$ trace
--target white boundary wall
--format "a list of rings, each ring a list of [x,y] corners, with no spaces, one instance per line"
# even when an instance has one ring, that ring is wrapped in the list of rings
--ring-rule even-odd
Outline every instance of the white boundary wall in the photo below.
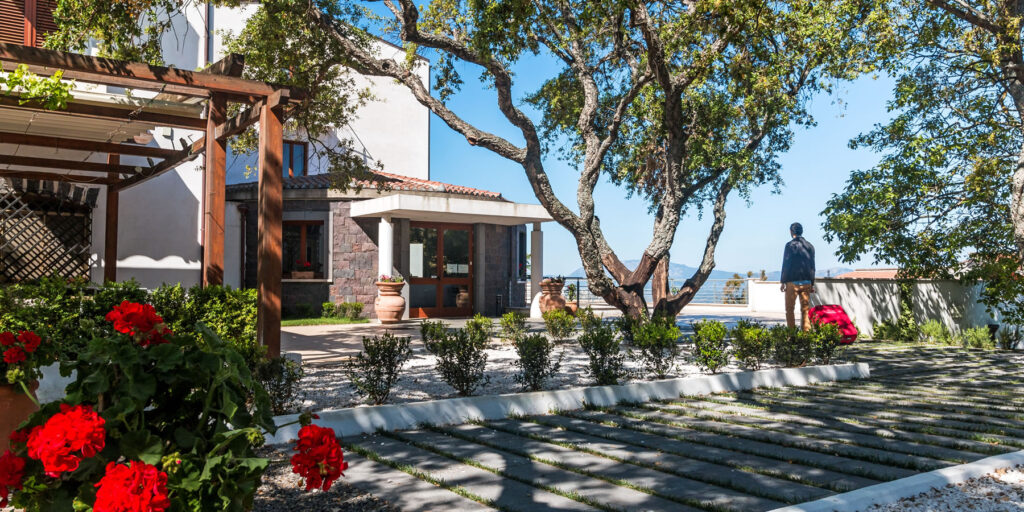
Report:
[[[860,331],[868,336],[873,335],[872,326],[880,321],[896,319],[899,315],[899,289],[896,281],[883,279],[848,279],[820,278],[815,280],[816,293],[811,296],[812,306],[824,304],[838,304],[842,306]],[[999,322],[998,315],[994,318],[978,300],[982,284],[964,285],[956,281],[936,280],[919,280],[912,284],[912,302],[915,320],[920,323],[933,319],[938,320],[955,332],[968,328]],[[749,284],[749,308],[751,312],[784,312],[784,295],[780,290],[780,282],[751,280]]]

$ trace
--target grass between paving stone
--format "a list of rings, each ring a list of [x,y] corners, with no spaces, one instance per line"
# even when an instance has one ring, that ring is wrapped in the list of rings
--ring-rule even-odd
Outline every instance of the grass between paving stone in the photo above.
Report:
[[[545,490],[554,494],[603,510],[611,512],[624,512],[621,508],[611,506],[583,496],[576,492],[563,490],[557,487],[544,484],[538,484],[531,480],[518,477],[501,470],[487,466],[473,459],[461,457],[432,445],[420,442],[404,437],[400,433],[384,432],[386,436],[473,467],[492,473],[499,476]],[[446,433],[429,425],[421,425],[421,428],[444,434]]]
[[[1024,405],[1017,405],[1005,398],[988,398],[981,396],[971,395],[972,401],[961,400],[965,397],[961,392],[948,392],[943,390],[921,386],[887,386],[875,383],[864,382],[859,384],[859,389],[866,393],[875,393],[879,396],[884,396],[889,393],[897,393],[903,396],[917,398],[931,402],[944,403],[960,402],[967,403],[973,403],[975,407],[992,408],[998,410],[1008,410],[1024,412]],[[955,401],[949,401],[948,398],[955,398]]]
[[[682,435],[669,434],[645,427],[637,427],[630,423],[605,420],[602,424],[701,445],[719,448],[794,464],[853,475],[881,481],[888,481],[893,479],[883,474],[867,469],[859,470],[855,468],[845,467],[841,469],[818,463],[813,458],[801,457],[783,457],[772,451],[764,451],[745,449],[734,446],[728,446],[724,443],[712,443],[700,438],[693,438]],[[737,438],[739,437],[719,432],[686,427],[681,425],[633,414],[626,411],[620,411],[593,409],[594,411],[607,413],[625,418],[654,423],[667,426],[712,434],[723,439]],[[589,418],[579,416],[570,412],[569,416],[592,422]],[[761,441],[752,440],[750,441],[768,445],[772,444]],[[812,451],[801,448],[792,448],[797,450]]]
[[[736,437],[769,444],[776,444],[792,448],[826,454],[838,457],[876,463],[918,471],[924,471],[931,470],[931,468],[924,468],[912,461],[890,460],[877,456],[865,454],[848,454],[825,447],[803,445],[799,443],[789,442],[763,441],[717,429],[675,420],[669,420],[646,415],[642,415],[622,410],[605,411],[631,418],[676,427],[680,427],[696,431],[731,437]],[[759,430],[764,430],[757,427],[750,427]],[[878,478],[873,475],[869,478]],[[807,436],[794,436],[798,438]]]
[[[879,392],[874,392],[866,390],[860,390],[852,386],[849,390],[829,389],[819,389],[814,391],[808,390],[802,394],[814,393],[819,396],[824,395],[834,399],[839,399],[871,403],[884,403],[890,407],[911,407],[953,413],[961,413],[967,410],[977,411],[982,415],[1001,419],[1018,420],[1024,420],[1024,413],[1012,411],[1004,411],[971,405],[953,405],[939,401],[933,401],[927,398],[918,398],[908,397],[903,394]],[[867,399],[876,398],[885,399],[885,402],[873,401]]]
[[[717,464],[747,472],[754,473],[802,484],[845,493],[849,488],[812,481],[796,475],[792,475],[784,471],[758,468],[729,462],[712,457],[708,457],[668,450],[663,447],[657,447],[659,451],[695,460]],[[616,438],[610,435],[580,430],[546,421],[544,416],[533,416],[524,419],[550,427],[600,438],[632,446],[647,448],[653,448],[647,444],[639,444]],[[668,439],[673,438],[656,433],[630,429],[636,432]],[[616,423],[602,421],[593,423],[611,427],[620,428]],[[737,451],[736,453],[753,456],[758,456]],[[698,444],[691,441],[680,441]],[[569,416],[565,414],[557,414],[561,416]],[[710,447],[725,450],[724,448]]]
[[[917,424],[953,429],[967,432],[998,435],[1011,438],[1016,437],[997,425],[977,423],[973,423],[961,420],[950,419],[940,415],[920,413],[916,411],[897,410],[859,405],[867,402],[858,402],[854,403],[846,403],[844,407],[867,410],[874,414],[883,413],[901,415],[900,422],[909,422]],[[821,405],[812,397],[806,397],[802,395],[784,395],[776,393],[763,393],[766,395],[782,399],[805,402],[816,405]],[[916,417],[947,422],[943,425],[934,425],[912,417]],[[901,416],[910,414],[912,418],[906,419]]]
[[[785,420],[775,419],[767,416],[739,411],[731,411],[726,414],[734,414],[747,417],[777,421],[791,422],[803,425],[840,430],[851,434],[872,435],[882,438],[903,441],[988,455],[1006,453],[1009,449],[1003,449],[998,446],[987,445],[983,446],[966,442],[977,440],[952,437],[934,433],[905,431],[901,428],[889,426],[884,427],[855,420],[843,416],[815,414],[810,412],[790,413],[780,413],[794,415],[801,420]],[[705,399],[705,400],[685,402],[671,402],[677,404],[691,406],[702,410],[713,411],[718,411],[711,407],[704,406],[703,402],[744,409],[762,411],[770,413],[779,413],[771,408],[743,402],[732,402],[719,400]],[[869,433],[862,432],[846,427],[855,425],[867,428],[889,430]],[[820,425],[815,421],[834,420],[842,425]],[[915,434],[934,436],[942,439],[915,437]]]
[[[370,319],[366,318],[353,319],[345,318],[335,318],[311,317],[309,318],[296,318],[284,319],[280,322],[282,327],[295,326],[337,325],[370,323]]]
[[[1024,442],[1012,437],[1006,437],[1003,443],[999,439],[969,431],[963,431],[948,427],[938,427],[928,424],[917,425],[913,424],[907,425],[903,421],[885,420],[873,417],[858,420],[857,416],[866,416],[868,413],[843,413],[853,416],[839,416],[816,412],[810,405],[821,405],[807,400],[790,397],[786,400],[782,400],[782,395],[778,398],[767,397],[763,395],[754,395],[750,400],[768,401],[775,405],[771,407],[747,402],[733,402],[717,400],[707,400],[725,405],[732,405],[761,410],[771,411],[773,407],[791,407],[786,402],[798,401],[807,403],[809,406],[792,406],[810,409],[799,413],[800,416],[807,416],[812,418],[833,419],[846,423],[873,427],[880,423],[887,428],[893,428],[897,430],[957,439],[976,441],[997,446],[1004,444],[1012,446],[1017,443],[1024,447]],[[995,453],[995,451],[983,451],[979,452],[975,449],[965,448],[970,451],[975,451],[979,453]],[[886,423],[896,423],[895,427]],[[842,406],[853,409],[857,407]]]
[[[705,475],[696,476],[646,462],[614,456],[594,449],[588,448],[582,444],[558,441],[540,434],[526,433],[487,422],[479,422],[481,426],[534,440],[601,457],[627,464],[638,466],[684,478],[735,490],[752,496],[785,502],[789,504],[795,503],[779,496],[765,492],[758,488],[742,488],[731,483],[728,478],[722,479],[712,478]],[[727,467],[751,473],[758,473],[754,471],[749,471],[731,466]],[[567,431],[559,426],[547,425],[558,430]],[[662,452],[675,454],[658,448]],[[535,422],[533,418],[527,421]],[[649,446],[645,448],[653,448]]]
[[[643,408],[666,413],[671,415],[756,429],[766,432],[777,433],[813,440],[817,440],[840,444],[848,447],[884,451],[899,455],[914,457],[919,457],[959,464],[969,462],[965,459],[959,458],[942,458],[920,455],[905,448],[897,449],[865,445],[852,440],[829,437],[828,432],[816,433],[811,433],[762,426],[755,423],[744,422],[738,419],[729,417],[724,413],[720,413],[702,416],[683,410],[671,408],[659,407],[653,404],[645,404]],[[933,469],[911,462],[912,467],[907,469],[923,470],[927,471]],[[894,465],[899,464],[894,460],[888,460],[880,458],[874,461]],[[844,457],[868,460],[864,457],[844,455]],[[780,421],[775,422],[787,424],[790,422]]]
[[[456,431],[440,427],[431,427],[436,431],[460,439],[522,456],[531,460],[553,466],[560,469],[600,480],[619,486],[659,497],[693,507],[714,512],[734,512],[734,509],[697,500],[662,494],[651,488],[634,484],[628,481],[609,477],[557,461],[544,458],[513,447],[503,446],[467,436]],[[471,421],[466,423],[487,427],[482,422]]]
[[[443,488],[463,497],[503,512],[515,512],[515,511],[499,505],[490,500],[477,495],[458,485],[451,485],[442,479],[436,478],[410,465],[397,462],[382,456],[373,451],[362,446],[349,443],[344,443],[343,448],[379,463],[384,464],[392,468],[403,472],[439,487]]]

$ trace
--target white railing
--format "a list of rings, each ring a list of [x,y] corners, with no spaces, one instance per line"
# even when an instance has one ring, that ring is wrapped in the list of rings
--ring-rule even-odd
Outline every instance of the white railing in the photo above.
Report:
[[[691,304],[728,305],[747,305],[749,296],[747,278],[739,279],[708,279],[697,293]],[[563,294],[567,301],[577,303],[582,307],[588,306],[597,307],[607,305],[603,298],[592,293],[589,289],[586,278],[572,277],[565,277],[565,286]],[[674,293],[683,285],[685,281],[679,280],[669,280],[670,291]],[[649,304],[654,304],[650,285],[645,290],[645,298]],[[534,294],[527,282],[527,296],[531,298]]]

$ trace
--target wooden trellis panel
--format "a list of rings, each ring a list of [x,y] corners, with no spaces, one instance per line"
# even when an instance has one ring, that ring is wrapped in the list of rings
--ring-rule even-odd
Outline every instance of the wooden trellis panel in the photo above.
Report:
[[[0,179],[0,282],[22,282],[50,275],[58,275],[69,278],[88,278],[93,263],[91,246],[92,232],[92,210],[99,190],[71,186],[66,183],[43,182],[14,180],[12,184]]]

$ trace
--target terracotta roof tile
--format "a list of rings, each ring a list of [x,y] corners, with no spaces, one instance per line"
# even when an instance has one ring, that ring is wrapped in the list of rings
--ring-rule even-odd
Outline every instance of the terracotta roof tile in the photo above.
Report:
[[[500,193],[441,182],[416,178],[383,172],[376,172],[373,180],[355,180],[353,185],[365,188],[376,188],[380,183],[395,191],[414,191],[437,192],[497,199],[503,199]],[[328,189],[331,184],[328,174],[314,174],[304,176],[288,177],[283,180],[283,189]],[[257,182],[246,182],[227,186],[228,191],[237,191],[255,189]]]

